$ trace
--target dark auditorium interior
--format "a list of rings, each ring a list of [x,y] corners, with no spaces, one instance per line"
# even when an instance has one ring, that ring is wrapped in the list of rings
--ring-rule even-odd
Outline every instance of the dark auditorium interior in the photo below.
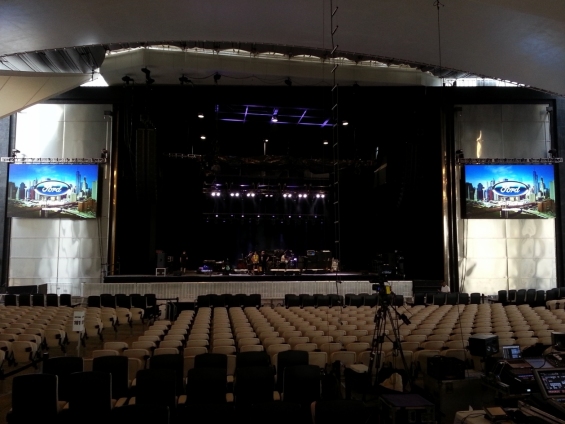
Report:
[[[167,424],[224,422],[325,424],[329,423],[514,424],[565,423],[565,218],[560,181],[565,185],[565,6],[557,0],[534,2],[499,0],[272,2],[106,0],[95,2],[56,0],[50,2],[6,0],[0,4],[0,269],[0,423],[147,422]]]

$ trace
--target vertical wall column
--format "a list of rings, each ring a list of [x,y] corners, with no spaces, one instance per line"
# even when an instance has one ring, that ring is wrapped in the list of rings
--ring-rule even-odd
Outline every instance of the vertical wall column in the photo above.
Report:
[[[2,242],[0,246],[0,286],[6,286],[7,278],[7,262],[9,246],[9,221],[6,217],[6,204],[7,194],[8,172],[8,163],[0,163],[0,219],[3,225],[0,225],[0,239]],[[0,119],[0,156],[9,156],[11,147],[13,143],[15,123],[15,115]]]

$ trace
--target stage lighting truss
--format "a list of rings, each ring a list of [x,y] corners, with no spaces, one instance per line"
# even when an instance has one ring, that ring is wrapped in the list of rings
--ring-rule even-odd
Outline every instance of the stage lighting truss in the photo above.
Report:
[[[488,164],[497,165],[504,164],[521,165],[528,165],[535,164],[546,165],[559,163],[563,163],[563,158],[559,157],[553,158],[486,158],[457,158],[457,164],[462,165],[472,165],[477,164],[484,165]]]
[[[279,191],[270,189],[259,189],[251,191],[243,190],[235,190],[215,188],[204,188],[203,193],[215,198],[225,197],[246,199],[267,198],[281,197],[284,199],[295,200],[316,200],[323,199],[327,196],[325,192],[309,193],[285,192],[281,193]]]
[[[262,219],[267,220],[273,220],[287,222],[291,220],[295,221],[302,220],[321,221],[325,218],[321,215],[303,214],[283,214],[261,213],[253,212],[241,214],[242,213],[218,213],[215,212],[211,213],[204,213],[203,217],[208,220],[212,219],[233,220],[243,220],[247,219],[254,220]]]
[[[0,160],[2,162],[8,163],[23,164],[103,164],[107,163],[107,158],[47,158],[11,157],[1,157]]]

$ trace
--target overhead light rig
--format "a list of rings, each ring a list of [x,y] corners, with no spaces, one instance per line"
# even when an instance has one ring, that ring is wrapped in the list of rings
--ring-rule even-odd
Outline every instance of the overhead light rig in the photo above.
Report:
[[[171,158],[180,159],[187,159],[200,160],[202,159],[202,155],[194,154],[173,153],[172,153],[168,153],[167,156],[167,157]]]
[[[70,164],[103,164],[108,162],[107,157],[101,158],[46,158],[38,157],[40,158],[18,157],[1,157],[0,160],[2,162],[8,163],[25,164]]]
[[[457,158],[457,164],[461,165],[486,164],[491,164],[495,165],[502,164],[525,165],[536,164],[546,165],[550,164],[563,163],[563,158],[559,157],[553,157],[551,158]]]

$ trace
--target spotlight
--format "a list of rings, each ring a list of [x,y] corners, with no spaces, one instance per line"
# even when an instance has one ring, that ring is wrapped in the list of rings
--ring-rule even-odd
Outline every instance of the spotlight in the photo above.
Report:
[[[286,77],[288,78],[284,80],[284,82],[287,86],[291,87],[289,86],[292,86],[292,82],[290,78],[291,77]]]
[[[462,149],[460,149],[455,152],[455,154],[457,159],[463,159],[464,157],[464,153]]]
[[[127,85],[129,85],[130,81],[132,84],[134,81],[134,79],[133,79],[127,75],[126,74],[123,78],[122,76],[122,81]]]
[[[250,193],[251,198],[252,197],[255,197],[255,193]]]
[[[192,84],[192,81],[189,79],[183,74],[182,75],[179,79],[181,85],[188,84]]]
[[[275,114],[271,119],[271,122],[276,123],[278,122],[278,118]]]
[[[303,194],[302,196],[305,200],[307,198],[307,194]]]
[[[146,84],[149,85],[153,84],[155,81],[155,80],[151,78],[151,71],[147,68],[145,67],[140,70],[144,73],[145,73],[146,77]]]
[[[219,83],[218,82],[221,78],[221,74],[220,74],[217,72],[216,72],[213,77],[215,84]]]
[[[206,136],[205,135],[201,135],[200,137],[202,140],[206,140]]]
[[[299,194],[298,197],[301,198],[302,198],[302,194]]]
[[[235,195],[235,193],[231,192],[230,195],[232,197],[236,196]]]
[[[330,143],[326,140],[324,140],[323,143],[324,145],[328,145]]]
[[[321,198],[325,198],[325,194],[321,194]]]
[[[235,197],[239,197],[240,193],[239,195],[239,192],[236,192],[235,195]]]
[[[196,116],[200,119],[203,119],[204,118],[204,114],[200,113]]]
[[[17,149],[12,149],[12,157],[15,158],[16,158],[18,153],[19,153],[21,152]]]
[[[557,155],[557,150],[553,148],[548,151],[548,154],[549,152],[551,158],[555,158]]]
[[[343,122],[342,120],[342,125],[344,126],[348,126],[349,122],[348,124],[348,121],[344,120]]]

